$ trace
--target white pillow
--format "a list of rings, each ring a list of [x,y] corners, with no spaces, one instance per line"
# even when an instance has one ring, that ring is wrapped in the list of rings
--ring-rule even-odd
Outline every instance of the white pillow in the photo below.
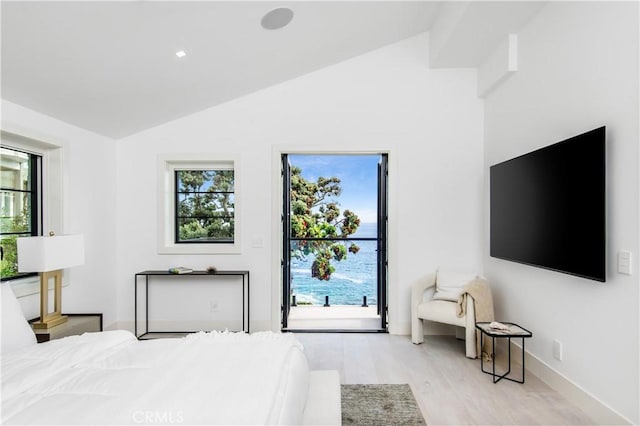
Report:
[[[432,299],[439,300],[458,301],[464,287],[470,282],[476,279],[477,275],[473,273],[444,271],[438,270],[436,277],[436,291]]]
[[[36,337],[31,327],[27,321],[9,283],[2,283],[2,300],[1,329],[2,333],[1,342],[1,353],[4,354],[38,343]]]

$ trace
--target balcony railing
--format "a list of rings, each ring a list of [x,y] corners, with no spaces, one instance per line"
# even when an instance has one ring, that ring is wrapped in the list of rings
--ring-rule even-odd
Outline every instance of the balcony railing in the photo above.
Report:
[[[295,306],[308,305],[320,306],[341,305],[347,305],[368,306],[377,304],[377,238],[352,238],[348,239],[292,239],[290,243],[291,257],[291,304]],[[313,277],[312,267],[316,257],[312,251],[305,255],[305,249],[312,247],[318,247],[330,248],[340,244],[346,251],[346,258],[340,261],[331,258],[331,264],[335,269],[326,280]],[[354,246],[358,248],[357,253],[354,248],[348,249]]]

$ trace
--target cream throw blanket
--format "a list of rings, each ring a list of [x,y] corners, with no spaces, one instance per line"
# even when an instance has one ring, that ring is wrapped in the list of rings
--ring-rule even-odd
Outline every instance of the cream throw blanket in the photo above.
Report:
[[[490,322],[494,321],[494,310],[491,292],[490,288],[486,280],[478,278],[465,285],[457,303],[457,316],[462,318],[466,313],[466,309],[467,297],[472,297],[474,302],[475,316],[475,322]],[[483,359],[487,360],[491,360],[491,355],[493,351],[491,338],[484,339],[483,348],[480,348],[480,339],[479,335],[480,331],[476,329],[476,341],[477,353],[482,355]]]

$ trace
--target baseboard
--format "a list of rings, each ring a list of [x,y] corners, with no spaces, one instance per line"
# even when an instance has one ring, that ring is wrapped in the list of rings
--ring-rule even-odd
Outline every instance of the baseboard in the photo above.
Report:
[[[115,330],[127,330],[133,332],[133,322],[130,323],[130,328],[126,322],[115,322],[108,325],[103,325],[103,329],[104,331]]]
[[[411,324],[410,322],[406,322],[396,323],[390,322],[388,328],[389,334],[396,335],[411,335]]]
[[[618,413],[606,404],[590,393],[582,388],[538,358],[533,355],[529,352],[525,350],[525,364],[527,372],[533,374],[572,403],[578,407],[594,420],[595,424],[610,425],[630,425],[634,423],[630,420]],[[512,342],[512,359],[522,359],[522,350],[520,346]]]
[[[423,324],[424,328],[425,335],[456,335],[456,328],[460,328],[455,326],[442,323],[425,321]],[[389,334],[396,335],[411,335],[411,322],[403,322],[399,323],[389,323]]]

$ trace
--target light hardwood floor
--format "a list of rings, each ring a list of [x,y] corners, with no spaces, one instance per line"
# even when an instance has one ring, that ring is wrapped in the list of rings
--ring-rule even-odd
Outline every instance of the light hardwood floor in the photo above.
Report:
[[[342,384],[409,383],[428,425],[585,425],[594,423],[584,412],[549,387],[528,371],[524,385],[503,380],[493,385],[491,376],[480,372],[480,359],[469,359],[464,356],[464,342],[449,336],[426,336],[425,343],[418,345],[412,344],[409,336],[369,333],[296,333],[296,337],[303,343],[312,370],[332,369],[339,370]],[[515,375],[520,373],[520,364],[514,364],[511,369]]]

